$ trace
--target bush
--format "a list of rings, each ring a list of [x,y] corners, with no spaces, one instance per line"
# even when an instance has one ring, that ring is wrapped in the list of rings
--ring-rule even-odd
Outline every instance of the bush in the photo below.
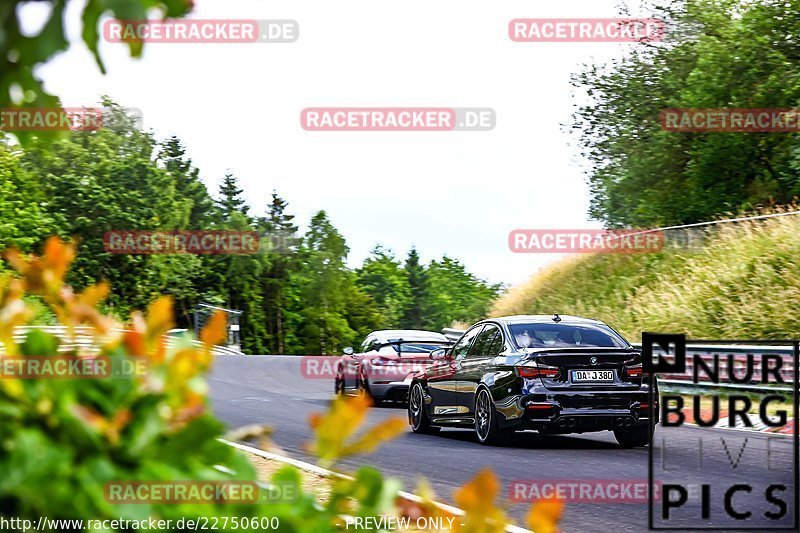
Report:
[[[292,532],[322,532],[340,529],[345,516],[374,516],[403,513],[413,516],[443,513],[430,502],[430,490],[422,490],[428,497],[417,503],[397,500],[400,483],[367,466],[358,470],[353,479],[331,479],[331,494],[323,503],[302,488],[300,472],[287,465],[276,472],[270,482],[294,497],[283,501],[192,503],[141,503],[112,504],[105,495],[109,482],[198,481],[208,482],[253,481],[257,478],[248,458],[220,440],[224,428],[207,410],[205,373],[212,362],[212,346],[224,340],[226,319],[221,312],[213,316],[195,343],[188,335],[168,345],[164,334],[174,326],[170,298],[158,298],[144,314],[135,311],[125,328],[96,310],[110,289],[102,283],[76,295],[62,280],[75,254],[73,246],[54,238],[48,241],[42,257],[25,257],[13,250],[5,256],[22,277],[0,276],[0,338],[6,363],[60,358],[73,362],[108,360],[115,369],[125,361],[146,362],[146,371],[100,379],[0,378],[0,516],[7,518],[91,521],[99,527],[84,527],[84,531],[127,531],[132,529],[101,527],[94,521],[160,519],[173,521],[169,530],[181,531],[177,520],[206,520],[217,531],[266,531],[261,520],[271,519],[272,530]],[[406,429],[404,417],[397,417],[369,430],[359,431],[370,403],[364,398],[336,399],[328,413],[312,416],[315,440],[309,447],[328,467],[345,456],[368,453]],[[490,472],[483,472],[456,495],[465,508],[470,531],[503,531],[506,515],[496,507],[497,481]],[[83,326],[94,338],[93,346],[62,345],[57,337],[37,329],[30,330],[21,342],[14,340],[15,327],[27,324],[35,314],[25,303],[31,294],[47,304],[62,325],[68,328],[67,339]],[[530,514],[535,523],[554,528],[553,511]],[[72,526],[46,528],[55,531],[72,531]]]
[[[20,279],[6,275],[0,279],[0,340],[8,357],[58,356],[87,360],[99,355],[108,359],[116,369],[122,360],[144,359],[149,369],[142,375],[103,379],[0,379],[0,513],[5,516],[37,519],[41,516],[53,519],[139,519],[150,516],[167,518],[229,516],[255,517],[267,513],[266,507],[253,505],[142,504],[113,506],[105,499],[105,483],[123,480],[251,480],[256,477],[247,459],[219,440],[223,426],[206,411],[204,372],[211,362],[211,346],[224,336],[224,316],[218,314],[203,333],[201,347],[184,338],[168,349],[163,334],[173,326],[170,299],[163,298],[152,304],[147,315],[134,314],[127,332],[113,331],[118,325],[95,310],[109,289],[102,284],[75,295],[62,281],[74,253],[72,246],[50,239],[43,257],[28,259],[13,251],[6,257],[24,276]],[[73,347],[59,354],[59,339],[40,330],[31,330],[20,344],[13,340],[14,327],[25,324],[35,315],[22,299],[27,292],[37,295],[49,305],[62,324],[69,327],[88,326],[95,338],[99,354],[84,353]]]

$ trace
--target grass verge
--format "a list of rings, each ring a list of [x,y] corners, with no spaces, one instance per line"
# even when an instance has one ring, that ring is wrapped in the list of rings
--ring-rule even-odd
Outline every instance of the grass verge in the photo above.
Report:
[[[599,254],[571,256],[550,265],[535,274],[526,282],[511,289],[495,302],[490,314],[494,316],[517,314],[572,314],[600,319],[617,329],[632,342],[640,341],[642,331],[683,332],[691,338],[797,338],[800,332],[800,216],[786,216],[766,220],[720,225],[705,233],[705,244],[699,251],[670,246],[655,253]]]

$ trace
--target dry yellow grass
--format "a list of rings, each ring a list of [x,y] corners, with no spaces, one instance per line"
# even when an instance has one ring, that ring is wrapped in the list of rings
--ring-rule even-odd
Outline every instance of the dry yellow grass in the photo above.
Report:
[[[707,236],[706,247],[693,251],[669,247],[660,252],[644,254],[600,254],[570,257],[551,265],[537,273],[527,282],[510,290],[494,304],[491,316],[525,313],[551,313],[572,314],[602,319],[619,330],[632,341],[639,341],[642,331],[683,332],[693,338],[796,338],[800,333],[800,216],[786,216],[772,219],[716,226]]]
[[[329,479],[319,475],[304,470],[300,471],[302,478],[302,486],[303,490],[314,494],[318,502],[324,502],[329,498],[331,491],[331,484]],[[270,482],[274,474],[281,468],[285,466],[282,462],[266,459],[255,455],[249,454],[249,458],[256,470],[259,481],[266,483]]]

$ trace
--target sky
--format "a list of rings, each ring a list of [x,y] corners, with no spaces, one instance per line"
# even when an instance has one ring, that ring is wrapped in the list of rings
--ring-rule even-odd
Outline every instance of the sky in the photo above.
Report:
[[[579,157],[578,138],[565,127],[581,97],[570,87],[570,76],[587,64],[602,64],[625,52],[630,45],[610,43],[517,43],[508,38],[508,22],[516,18],[609,18],[618,15],[618,0],[529,1],[421,0],[392,1],[356,0],[195,0],[194,19],[292,19],[299,24],[299,39],[294,43],[207,44],[148,43],[142,58],[130,59],[126,45],[103,42],[100,50],[109,71],[103,76],[80,38],[80,12],[84,2],[71,1],[66,21],[71,47],[38,70],[48,91],[61,97],[64,107],[97,106],[101,95],[108,95],[122,106],[141,109],[144,127],[162,138],[177,134],[213,194],[226,171],[231,170],[239,180],[253,214],[262,214],[273,189],[286,199],[302,227],[317,210],[324,209],[350,246],[349,265],[356,267],[378,242],[403,257],[413,244],[426,262],[446,254],[463,262],[472,273],[495,283],[518,284],[544,265],[562,257],[556,254],[514,254],[508,249],[508,233],[516,228],[600,228],[600,222],[588,220],[589,195],[584,164]],[[299,121],[304,107],[357,107],[491,107],[496,113],[496,127],[490,131],[406,132],[305,132]],[[33,31],[46,17],[45,7],[33,2],[22,8],[24,27]]]

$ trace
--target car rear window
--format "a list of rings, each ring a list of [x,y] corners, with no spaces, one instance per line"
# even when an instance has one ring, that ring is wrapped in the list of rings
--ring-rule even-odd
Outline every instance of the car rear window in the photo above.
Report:
[[[509,326],[512,336],[518,348],[565,348],[588,347],[627,348],[629,344],[611,329],[600,325],[582,325],[562,324],[532,323],[530,324],[514,324]]]
[[[413,343],[407,343],[403,342],[400,350],[396,344],[392,346],[396,352],[402,351],[402,353],[427,353],[431,351],[447,345],[447,342],[435,343],[430,344],[425,342]]]

